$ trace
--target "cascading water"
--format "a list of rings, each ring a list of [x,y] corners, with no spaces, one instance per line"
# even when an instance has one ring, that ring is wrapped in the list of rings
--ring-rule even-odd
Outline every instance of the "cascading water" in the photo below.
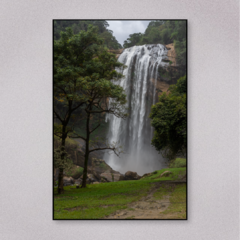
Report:
[[[156,89],[159,66],[164,66],[169,64],[161,60],[167,57],[167,51],[166,47],[160,44],[153,45],[135,46],[124,50],[122,54],[119,56],[118,61],[124,64],[126,67],[121,73],[125,76],[116,83],[123,87],[124,90],[127,97],[127,106],[129,115],[127,119],[118,118],[113,115],[108,115],[105,120],[110,122],[110,124],[108,136],[109,142],[114,142],[121,146],[124,152],[119,157],[114,154],[105,153],[104,158],[105,160],[113,169],[124,173],[129,170],[142,174],[163,168],[165,166],[163,158],[155,149],[151,144],[151,140],[153,135],[153,129],[150,124],[149,113],[150,115],[151,105],[156,103]],[[110,98],[109,104],[111,104],[111,100]],[[121,71],[119,68],[117,71]]]

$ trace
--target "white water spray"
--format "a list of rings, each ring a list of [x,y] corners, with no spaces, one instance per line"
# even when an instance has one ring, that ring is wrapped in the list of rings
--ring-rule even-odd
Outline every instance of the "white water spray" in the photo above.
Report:
[[[156,104],[156,94],[158,71],[158,67],[169,64],[161,61],[168,56],[166,47],[160,44],[153,45],[135,46],[124,50],[123,52],[119,57],[118,61],[127,66],[122,73],[125,76],[116,83],[123,87],[124,90],[127,97],[127,106],[129,110],[129,115],[126,120],[110,115],[106,117],[106,120],[110,122],[110,126],[108,136],[110,142],[118,143],[123,148],[124,154],[121,154],[120,158],[113,154],[106,153],[104,156],[105,161],[115,170],[125,173],[127,170],[135,171],[139,174],[143,174],[149,172],[165,167],[164,161],[162,157],[151,144],[151,140],[153,135],[153,129],[150,124],[149,116],[152,104]]]

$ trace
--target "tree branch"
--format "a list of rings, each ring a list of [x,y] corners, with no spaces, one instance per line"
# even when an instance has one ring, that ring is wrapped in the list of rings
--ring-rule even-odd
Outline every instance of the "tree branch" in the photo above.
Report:
[[[75,111],[75,110],[84,104],[86,103],[84,102],[81,103],[75,107],[71,109],[71,112]]]
[[[54,135],[60,138],[61,138],[61,134],[60,136],[55,133],[54,134]]]
[[[94,129],[90,131],[90,134],[97,129],[100,125],[100,122]]]
[[[119,156],[119,152],[118,154],[116,150],[118,149],[115,147],[104,147],[102,148],[96,148],[89,151],[89,153],[94,152],[92,151],[106,150],[110,150],[114,151],[114,153],[118,156]]]
[[[54,110],[54,112],[58,119],[63,123],[63,121],[57,112]]]

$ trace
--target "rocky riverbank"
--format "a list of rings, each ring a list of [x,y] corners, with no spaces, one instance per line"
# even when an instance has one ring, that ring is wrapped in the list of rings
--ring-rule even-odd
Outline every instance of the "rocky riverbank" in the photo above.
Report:
[[[92,166],[88,166],[87,183],[88,184],[96,184],[104,182],[114,182],[124,180],[137,180],[141,178],[136,172],[128,171],[124,174],[122,174],[119,172],[112,169],[104,160],[95,158],[92,158],[91,165]],[[67,176],[65,172],[64,180],[63,178],[64,184],[64,186],[75,185],[81,185],[82,181],[83,175],[79,176],[75,174],[75,175],[71,176]],[[57,181],[58,179],[58,171],[59,170],[55,169],[54,180]]]

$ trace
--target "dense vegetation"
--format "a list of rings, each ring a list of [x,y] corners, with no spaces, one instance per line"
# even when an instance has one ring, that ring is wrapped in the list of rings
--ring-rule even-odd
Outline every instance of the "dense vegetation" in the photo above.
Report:
[[[128,39],[124,41],[123,48],[127,48],[131,47],[135,45],[154,44],[159,44],[157,43],[165,44],[174,43],[175,50],[177,55],[177,63],[181,65],[186,65],[186,22],[185,20],[175,21],[170,20],[166,21],[160,20],[156,20],[150,22],[144,34],[140,33],[138,33],[130,34]]]
[[[61,36],[61,31],[66,31],[66,28],[69,27],[72,29],[74,34],[78,34],[81,31],[87,31],[89,25],[92,25],[97,27],[99,36],[104,40],[104,44],[110,49],[118,49],[122,48],[121,44],[119,43],[113,35],[113,32],[107,28],[109,25],[106,20],[80,20],[82,21],[76,20],[69,20],[65,21],[59,20],[55,20],[54,23],[54,40],[59,40]]]
[[[176,85],[171,85],[169,89],[170,93],[168,95],[165,92],[161,94],[159,98],[159,102],[152,106],[150,117],[152,120],[151,124],[154,128],[154,135],[152,141],[152,145],[160,152],[169,159],[173,159],[177,156],[186,156],[187,140],[187,112],[186,108],[187,102],[186,96],[187,90],[187,82],[186,75],[178,80]]]
[[[54,161],[58,162],[59,170],[58,192],[63,193],[63,171],[69,159],[65,150],[66,140],[68,136],[82,138],[86,143],[85,158],[82,187],[86,187],[87,166],[89,153],[97,150],[110,149],[116,153],[117,149],[116,146],[106,142],[104,147],[94,146],[90,142],[90,134],[96,130],[101,124],[100,120],[95,127],[91,123],[94,114],[100,115],[103,113],[108,113],[116,115],[118,117],[125,117],[124,108],[126,101],[126,97],[121,86],[114,85],[113,81],[118,79],[123,76],[114,69],[117,67],[122,67],[123,65],[117,61],[115,55],[109,52],[98,33],[98,28],[89,24],[87,31],[81,31],[76,35],[71,28],[66,28],[66,32],[61,32],[61,38],[54,41],[54,116],[56,119],[54,126],[54,134],[61,139],[61,147],[55,151],[54,157]],[[79,135],[74,131],[74,120],[76,115],[85,118],[85,136]],[[113,100],[110,108],[106,99],[111,97]],[[70,125],[70,120],[72,120],[73,124]]]

